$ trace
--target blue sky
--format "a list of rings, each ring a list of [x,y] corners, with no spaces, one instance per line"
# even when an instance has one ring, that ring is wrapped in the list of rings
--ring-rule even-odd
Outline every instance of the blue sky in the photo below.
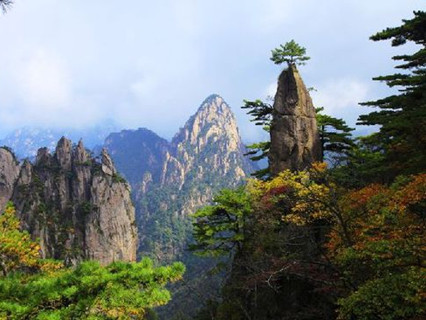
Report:
[[[90,0],[16,0],[13,8],[5,15],[0,16],[1,65],[0,78],[0,138],[12,130],[23,126],[64,127],[78,128],[96,125],[113,119],[121,128],[146,127],[169,139],[196,110],[205,97],[212,93],[218,93],[228,102],[236,114],[243,139],[249,142],[259,140],[261,132],[253,126],[240,108],[243,99],[264,98],[274,92],[276,80],[281,68],[269,61],[270,50],[282,43],[294,39],[306,48],[311,60],[299,69],[308,87],[314,87],[318,90],[312,93],[315,105],[324,107],[328,113],[345,119],[352,124],[360,113],[366,112],[357,102],[382,97],[390,92],[385,85],[371,81],[372,77],[393,72],[394,63],[390,58],[395,54],[413,51],[411,47],[393,48],[386,42],[373,42],[368,39],[370,35],[387,27],[400,25],[403,18],[412,18],[412,10],[425,10],[425,0],[419,0],[227,0],[168,0],[148,1],[142,0],[110,1]]]

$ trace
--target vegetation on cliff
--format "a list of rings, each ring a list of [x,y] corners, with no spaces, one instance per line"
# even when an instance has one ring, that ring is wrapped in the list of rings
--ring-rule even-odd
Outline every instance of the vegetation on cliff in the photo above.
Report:
[[[391,40],[394,47],[410,42],[421,47],[416,53],[393,57],[404,72],[375,78],[401,90],[397,94],[363,104],[379,110],[359,117],[362,125],[380,125],[379,132],[353,140],[350,129],[343,120],[321,114],[322,108],[315,108],[296,66],[309,59],[304,48],[292,41],[273,50],[271,60],[278,64],[285,62],[289,65],[279,76],[277,92],[273,106],[259,100],[244,102],[255,123],[270,133],[272,140],[250,145],[248,154],[256,161],[267,157],[271,165],[240,186],[249,168],[241,156],[243,150],[232,114],[220,96],[211,96],[173,139],[170,147],[160,140],[149,147],[162,159],[155,161],[156,173],[140,171],[144,181],[134,180],[140,189],[137,206],[147,214],[139,220],[142,230],[142,250],[164,261],[179,255],[192,233],[194,242],[189,248],[198,255],[210,257],[217,265],[211,273],[228,272],[220,297],[210,299],[194,319],[246,319],[346,319],[418,320],[426,318],[426,154],[424,149],[426,132],[426,13],[419,11],[399,27],[387,29],[372,36],[372,40]],[[142,319],[154,317],[150,309],[166,304],[171,298],[167,285],[182,279],[185,268],[180,262],[157,268],[148,257],[136,262],[79,261],[84,258],[103,257],[80,254],[71,268],[58,261],[43,259],[41,249],[44,244],[36,242],[22,227],[13,206],[9,203],[0,218],[0,319]],[[130,207],[129,190],[104,150],[102,165],[89,158],[82,145],[74,152],[70,142],[64,141],[54,157],[41,149],[35,167],[26,161],[18,178],[13,165],[8,166],[11,178],[3,181],[27,180],[14,194],[21,216],[34,211],[30,217],[34,227],[48,226],[48,234],[41,227],[39,234],[44,243],[47,238],[53,249],[64,208],[70,208],[69,221],[87,221],[89,214],[99,211],[90,200],[98,195],[87,197],[88,184],[78,184],[86,179],[101,183],[100,193],[110,199],[108,186],[121,183]],[[204,293],[212,281],[194,271],[194,282]],[[189,224],[188,213],[209,202],[211,194],[226,185],[236,188],[220,190],[211,203],[193,213],[193,225]],[[79,228],[68,228],[61,240],[65,248]],[[103,236],[111,223],[99,224],[91,232]],[[103,239],[88,247],[98,249],[102,243],[102,254],[112,247]],[[57,199],[49,198],[58,184],[67,196]],[[135,228],[131,213],[129,222],[111,232]],[[118,249],[136,241],[134,236],[118,244]],[[188,302],[180,299],[184,308],[198,308]],[[77,203],[69,207],[68,199],[86,199]],[[109,208],[117,208],[117,203],[101,201]],[[200,262],[186,251],[183,257]],[[34,209],[27,201],[38,198]],[[3,10],[12,1],[0,1]],[[86,240],[91,233],[82,233],[80,238]],[[108,210],[104,216],[111,218],[113,214]]]
[[[16,218],[14,207],[10,203],[0,218],[0,252],[2,273],[0,277],[0,319],[143,319],[149,314],[151,308],[165,304],[170,300],[171,296],[165,286],[182,278],[185,268],[182,263],[174,263],[170,266],[154,267],[152,261],[147,258],[135,263],[123,262],[115,262],[103,267],[99,262],[93,261],[83,262],[73,268],[65,268],[61,262],[57,261],[42,259],[39,252],[39,245],[31,240],[27,232],[19,230],[20,221]]]
[[[426,85],[425,34],[426,16],[425,12],[416,12],[413,19],[404,21],[402,26],[388,29],[373,36],[373,40],[391,39],[394,46],[412,42],[422,47],[415,54],[393,57],[405,63],[396,68],[405,69],[406,73],[376,78],[399,88],[401,93],[364,105],[375,106],[380,109],[360,117],[360,124],[380,124],[379,133],[353,140],[350,135],[351,129],[341,120],[322,115],[317,115],[323,149],[332,153],[336,151],[343,157],[330,168],[324,163],[312,163],[310,168],[302,170],[286,170],[267,176],[265,180],[251,179],[243,189],[222,191],[215,199],[215,204],[199,210],[194,216],[194,234],[196,242],[191,248],[202,255],[229,255],[233,257],[232,268],[222,292],[222,299],[212,301],[198,314],[198,319],[423,319],[426,315],[426,226],[424,221],[426,206],[426,184],[423,129],[426,119],[425,89]],[[270,105],[256,101],[245,103],[256,123],[263,125],[276,117]],[[275,160],[267,141],[253,146],[254,151],[261,151],[254,160],[260,159],[268,153],[270,162]],[[327,139],[324,130],[329,126],[333,128]],[[278,98],[285,101],[287,91]]]

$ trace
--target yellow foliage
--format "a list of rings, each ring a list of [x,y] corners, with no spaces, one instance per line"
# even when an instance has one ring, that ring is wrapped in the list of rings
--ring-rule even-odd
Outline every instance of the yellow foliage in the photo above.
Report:
[[[319,182],[325,176],[327,167],[326,163],[315,163],[310,170],[295,172],[288,170],[283,171],[276,177],[268,181],[262,181],[254,179],[249,180],[247,187],[247,191],[251,196],[255,203],[267,208],[273,207],[278,210],[277,205],[283,205],[282,220],[289,223],[293,223],[297,225],[304,225],[318,219],[328,219],[332,218],[332,214],[328,207],[331,193],[331,187]],[[285,205],[288,209],[284,210]]]
[[[20,230],[20,223],[13,206],[9,204],[2,215],[0,215],[0,262],[1,272],[5,275],[11,272],[26,268],[30,268],[36,270],[41,270],[46,272],[50,272],[62,268],[62,264],[55,261],[41,260],[40,253],[40,247],[36,242],[32,241],[28,232]]]

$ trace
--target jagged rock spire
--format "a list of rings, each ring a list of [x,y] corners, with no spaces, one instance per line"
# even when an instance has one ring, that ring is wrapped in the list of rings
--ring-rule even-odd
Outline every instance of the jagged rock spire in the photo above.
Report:
[[[106,174],[112,176],[116,174],[117,172],[114,166],[113,162],[105,148],[103,148],[102,151],[102,171]]]
[[[102,170],[99,170],[99,165],[85,149],[82,140],[74,148],[71,141],[63,137],[58,143],[53,156],[46,147],[39,149],[35,164],[25,161],[21,166],[9,150],[0,147],[0,210],[4,208],[6,202],[10,200],[14,203],[23,228],[29,231],[34,239],[39,238],[42,257],[63,259],[68,263],[76,263],[81,260],[94,259],[105,265],[117,260],[133,261],[136,259],[137,231],[135,223],[135,212],[130,196],[130,190],[126,182],[113,178],[117,171],[105,149],[102,153]]]
[[[277,92],[275,96],[273,108],[273,118],[270,131],[271,141],[271,146],[269,156],[270,167],[272,175],[276,175],[280,172],[286,169],[295,170],[302,170],[308,167],[315,161],[321,161],[321,147],[316,120],[315,110],[310,96],[296,67],[291,64],[288,69],[284,70],[279,77]]]

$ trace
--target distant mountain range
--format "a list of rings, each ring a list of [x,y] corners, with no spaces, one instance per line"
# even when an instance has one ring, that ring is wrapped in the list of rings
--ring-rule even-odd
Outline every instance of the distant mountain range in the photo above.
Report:
[[[110,123],[81,130],[75,129],[56,129],[29,127],[23,127],[12,132],[5,137],[0,139],[0,146],[6,146],[12,149],[15,155],[20,159],[28,158],[33,159],[36,155],[39,148],[46,147],[53,152],[60,138],[64,136],[76,143],[82,139],[87,148],[92,149],[98,146],[102,146],[106,137],[112,132],[117,131],[117,126]]]

